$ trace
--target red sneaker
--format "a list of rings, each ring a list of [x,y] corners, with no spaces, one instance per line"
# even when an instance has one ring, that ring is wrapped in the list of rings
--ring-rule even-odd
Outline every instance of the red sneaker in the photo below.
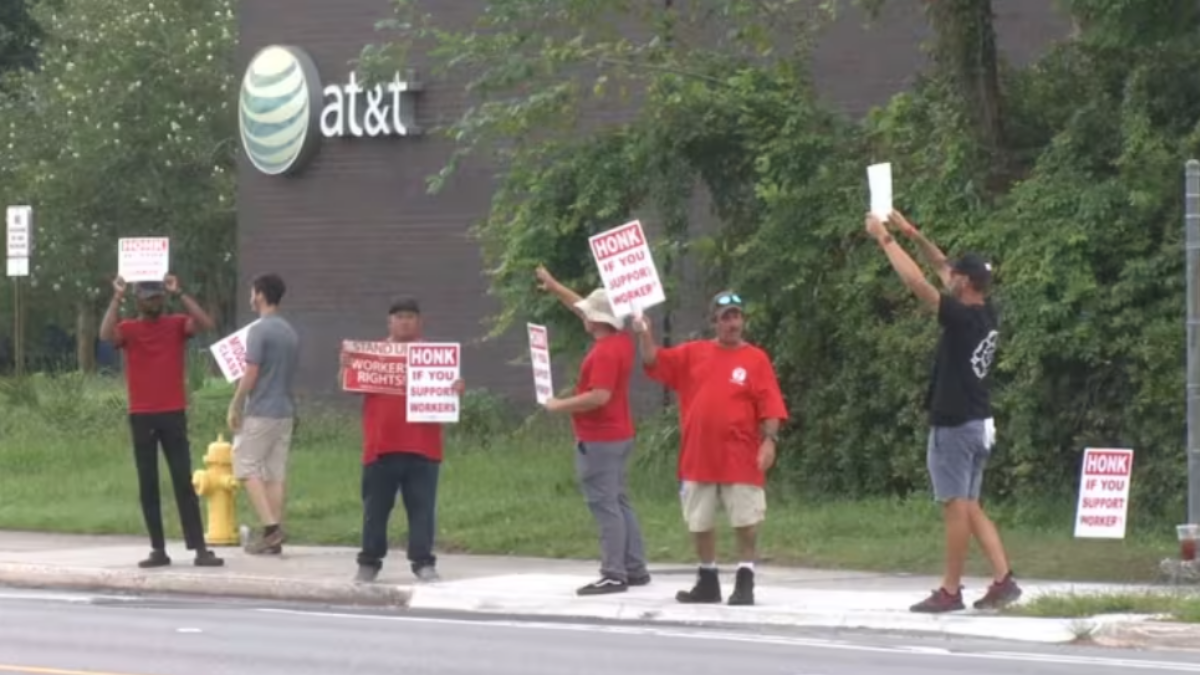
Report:
[[[933,592],[928,598],[910,608],[911,612],[924,613],[940,613],[965,610],[961,588],[953,595],[941,587]]]
[[[1022,589],[1018,586],[1011,572],[1005,576],[1004,580],[991,583],[984,597],[974,603],[974,608],[980,610],[986,610],[1001,609],[1019,600],[1022,594]]]

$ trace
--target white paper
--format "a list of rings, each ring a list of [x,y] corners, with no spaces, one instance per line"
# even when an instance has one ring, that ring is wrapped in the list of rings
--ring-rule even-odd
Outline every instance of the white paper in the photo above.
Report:
[[[665,302],[665,292],[641,223],[636,220],[589,237],[589,245],[616,318],[622,319],[632,314],[634,302],[643,309]]]
[[[867,167],[867,172],[870,195],[870,209],[873,215],[881,219],[886,219],[893,210],[893,187],[891,163],[879,163]]]
[[[544,404],[553,396],[554,392],[552,380],[552,370],[547,327],[530,323],[527,326],[536,399],[539,405]]]
[[[246,363],[246,350],[249,331],[258,321],[257,320],[210,346],[210,350],[227,382],[231,383],[237,381],[244,375]]]
[[[1075,528],[1075,538],[1125,539],[1134,450],[1130,449],[1105,449],[1087,448],[1082,465]]]
[[[460,416],[460,396],[453,391],[453,384],[460,378],[461,346],[457,343],[410,343],[407,354],[407,421],[412,422],[437,423],[458,423]]]
[[[163,281],[169,272],[169,238],[160,238],[142,237],[140,238],[121,238],[118,243],[118,275],[127,282],[134,283],[148,281]]]

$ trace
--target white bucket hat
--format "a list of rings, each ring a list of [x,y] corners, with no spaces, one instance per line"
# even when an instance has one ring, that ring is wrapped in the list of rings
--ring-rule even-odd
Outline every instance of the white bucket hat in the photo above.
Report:
[[[596,323],[604,323],[620,331],[624,326],[624,322],[617,318],[614,314],[608,299],[606,292],[603,288],[598,288],[586,297],[575,304],[576,308],[580,310],[587,320]]]

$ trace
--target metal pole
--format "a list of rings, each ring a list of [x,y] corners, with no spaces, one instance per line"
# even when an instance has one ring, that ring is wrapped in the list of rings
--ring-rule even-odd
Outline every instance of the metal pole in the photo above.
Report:
[[[25,370],[24,319],[24,314],[21,277],[13,277],[14,299],[14,360],[15,374],[18,379],[23,378]]]
[[[1200,273],[1200,161],[1193,159],[1186,162],[1185,177],[1185,219],[1186,289],[1187,313],[1186,394],[1188,478],[1188,523],[1200,523],[1200,285],[1196,276]]]

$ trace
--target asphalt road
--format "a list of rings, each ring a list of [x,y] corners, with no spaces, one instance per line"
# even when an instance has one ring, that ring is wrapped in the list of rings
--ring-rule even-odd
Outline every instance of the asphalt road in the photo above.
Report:
[[[466,616],[362,613],[230,603],[113,599],[0,590],[0,675],[351,675],[361,673],[424,675],[724,675],[741,672],[763,675],[957,675],[969,670],[980,675],[1114,675],[1145,672],[1200,672],[1200,653],[1147,653],[1081,648],[1070,648],[925,637],[719,630],[621,624],[552,623]]]

